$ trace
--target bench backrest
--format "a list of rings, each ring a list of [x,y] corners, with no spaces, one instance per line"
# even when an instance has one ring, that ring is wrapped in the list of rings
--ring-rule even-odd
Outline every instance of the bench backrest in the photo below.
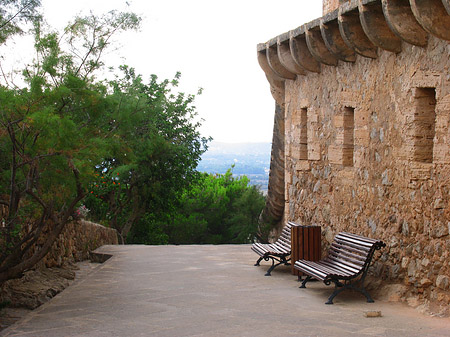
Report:
[[[291,228],[292,226],[290,222],[288,222],[284,227],[279,237],[276,242],[276,243],[281,245],[290,251],[291,249]]]
[[[355,274],[359,274],[369,267],[369,265],[375,250],[379,249],[385,246],[385,245],[382,241],[344,232],[342,232],[335,236],[334,240],[329,250],[327,259],[332,261],[336,265],[343,269],[351,272]]]

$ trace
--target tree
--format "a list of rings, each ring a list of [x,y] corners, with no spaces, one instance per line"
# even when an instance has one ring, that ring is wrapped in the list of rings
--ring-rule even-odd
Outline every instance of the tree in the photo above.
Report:
[[[24,33],[24,25],[27,23],[36,23],[40,21],[41,17],[37,10],[40,5],[41,0],[2,0],[0,7],[0,45],[4,43],[8,38],[16,34],[20,34]]]
[[[101,162],[112,145],[107,136],[103,134],[105,120],[104,116],[115,108],[109,97],[107,87],[100,82],[95,82],[94,72],[102,66],[101,55],[110,44],[112,36],[118,31],[138,28],[140,19],[133,14],[112,12],[100,18],[94,16],[78,17],[68,27],[62,36],[54,32],[43,34],[40,23],[35,25],[37,59],[23,71],[27,86],[23,88],[0,87],[0,162],[2,166],[0,177],[0,187],[5,193],[0,196],[0,203],[7,209],[0,232],[0,282],[21,276],[24,271],[32,267],[45,256],[73,214],[77,205],[83,198],[94,173],[95,163]]]
[[[140,228],[149,223],[150,219],[162,218],[175,207],[179,193],[188,185],[195,175],[195,169],[202,153],[206,150],[208,139],[200,136],[198,129],[200,124],[194,120],[197,114],[193,104],[195,96],[182,93],[173,94],[172,89],[177,86],[180,76],[179,72],[172,81],[165,80],[160,82],[154,74],[146,84],[130,67],[121,67],[124,76],[109,82],[113,90],[111,98],[116,108],[104,132],[114,131],[117,142],[115,150],[98,167],[100,176],[103,181],[93,184],[92,193],[86,201],[87,207],[91,208],[95,220],[100,221],[107,217],[112,227],[117,229],[125,241],[132,227],[140,223]],[[151,230],[155,230],[154,222]]]
[[[168,241],[175,244],[210,243],[216,244],[229,243],[249,243],[255,241],[258,237],[258,219],[265,202],[265,198],[256,186],[249,185],[249,180],[246,176],[234,177],[230,168],[225,174],[215,174],[199,173],[197,179],[193,181],[189,187],[184,190],[180,198],[179,206],[171,215],[167,229]]]

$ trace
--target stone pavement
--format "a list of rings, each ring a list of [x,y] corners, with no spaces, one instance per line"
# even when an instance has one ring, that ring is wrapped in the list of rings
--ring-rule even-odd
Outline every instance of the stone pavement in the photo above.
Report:
[[[2,332],[0,336],[171,336],[405,336],[450,336],[450,320],[425,316],[404,305],[384,302],[367,303],[362,295],[345,292],[336,297],[334,306],[324,304],[332,289],[318,282],[308,284],[308,289],[298,289],[298,283],[288,267],[283,266],[273,272],[271,277],[264,277],[268,264],[257,267],[252,266],[257,257],[248,245],[160,246],[103,246],[97,251],[114,256],[45,304]],[[365,318],[364,311],[382,311],[382,317]]]

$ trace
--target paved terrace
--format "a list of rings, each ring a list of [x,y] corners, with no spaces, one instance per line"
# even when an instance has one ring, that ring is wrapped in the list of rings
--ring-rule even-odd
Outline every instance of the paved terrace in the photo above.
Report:
[[[308,284],[309,289],[298,289],[296,278],[289,273],[289,268],[284,266],[274,271],[271,277],[264,277],[267,266],[253,267],[256,256],[247,245],[230,245],[218,246],[206,245],[202,246],[105,246],[97,250],[103,253],[112,254],[112,258],[75,283],[60,294],[0,334],[4,336],[186,336],[406,336],[450,336],[450,320],[424,316],[406,306],[378,301],[370,304],[359,294],[343,293],[336,298],[332,306],[324,304],[332,289],[318,282]],[[366,318],[363,312],[381,310],[383,317]]]

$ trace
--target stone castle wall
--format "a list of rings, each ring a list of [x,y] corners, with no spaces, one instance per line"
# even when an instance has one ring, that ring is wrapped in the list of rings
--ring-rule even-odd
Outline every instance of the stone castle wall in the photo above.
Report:
[[[118,244],[118,239],[116,229],[108,228],[89,221],[81,220],[68,223],[63,231],[53,245],[49,253],[39,262],[38,266],[53,267],[60,267],[67,261],[81,261],[89,258],[89,252],[103,245],[110,244]]]
[[[339,7],[339,3],[343,1],[341,0],[324,0],[323,3],[323,15],[327,14],[331,12]]]
[[[375,290],[385,289],[381,293],[417,306],[421,304],[436,311],[450,313],[450,75],[450,1],[342,0],[338,2],[329,0],[323,2],[325,15],[258,45],[258,61],[270,84],[271,93],[284,117],[284,151],[272,151],[271,174],[269,178],[269,192],[284,190],[284,196],[273,192],[266,203],[267,213],[284,202],[284,215],[276,218],[281,228],[286,221],[322,225],[324,252],[338,232],[347,231],[381,239],[388,245],[375,255],[372,280]],[[273,175],[284,181],[284,188],[274,183]],[[275,161],[284,164],[284,173],[274,165]],[[280,128],[274,128],[274,138]]]
[[[323,66],[321,73],[310,74],[293,81],[286,81],[285,112],[285,182],[285,219],[309,224],[314,223],[322,224],[325,239],[328,244],[339,231],[347,231],[381,239],[388,244],[374,264],[375,274],[392,283],[400,283],[406,286],[405,298],[437,300],[450,304],[450,131],[450,83],[449,79],[450,58],[441,56],[449,53],[450,44],[431,36],[425,49],[403,43],[403,53],[397,54],[379,50],[377,59],[358,57],[355,63],[342,63],[339,67]]]

